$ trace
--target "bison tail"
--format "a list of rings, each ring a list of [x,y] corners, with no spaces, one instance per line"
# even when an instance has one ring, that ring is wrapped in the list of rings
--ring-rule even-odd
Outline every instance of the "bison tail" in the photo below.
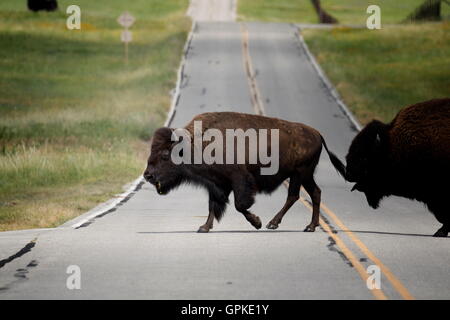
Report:
[[[325,147],[325,149],[329,156],[331,162],[334,167],[343,178],[344,176],[344,180],[346,176],[346,169],[345,165],[341,162],[337,156],[331,152],[329,150],[327,146],[323,137],[321,137],[323,146]]]

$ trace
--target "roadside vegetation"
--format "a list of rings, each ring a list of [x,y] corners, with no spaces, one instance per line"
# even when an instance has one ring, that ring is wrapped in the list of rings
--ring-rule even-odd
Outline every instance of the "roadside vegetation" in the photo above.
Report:
[[[392,120],[396,113],[405,106],[422,101],[434,98],[450,97],[450,22],[437,23],[414,24],[386,27],[380,30],[337,28],[329,30],[304,30],[303,34],[310,49],[345,102],[363,124],[375,118],[386,122]]]
[[[58,12],[28,12],[25,0],[3,0],[0,4],[0,231],[16,229],[57,226],[120,192],[123,185],[138,177],[145,168],[148,151],[147,141],[155,128],[163,123],[170,104],[170,90],[175,87],[176,74],[185,40],[190,27],[190,20],[184,16],[188,2],[181,0],[137,0],[130,2],[111,0],[105,2],[86,0],[70,1],[60,0]],[[129,49],[129,64],[125,66],[123,45],[120,41],[121,26],[115,20],[125,9],[137,18],[131,29],[134,37]],[[81,7],[82,30],[67,30],[65,9],[73,3]]]
[[[377,4],[381,7],[382,30],[354,29],[337,24],[330,29],[304,29],[302,32],[310,49],[343,99],[363,125],[375,118],[389,122],[402,107],[425,100],[450,96],[450,6],[445,3],[441,5],[442,21],[425,23],[404,23],[407,17],[425,1],[421,0],[408,0],[398,1],[384,0],[372,1],[350,0],[321,0],[322,7],[342,24],[353,25],[364,25],[368,15],[366,11],[369,4]],[[309,0],[281,1],[275,0],[240,0],[239,5],[239,15],[241,19],[301,23],[317,23],[318,18]]]

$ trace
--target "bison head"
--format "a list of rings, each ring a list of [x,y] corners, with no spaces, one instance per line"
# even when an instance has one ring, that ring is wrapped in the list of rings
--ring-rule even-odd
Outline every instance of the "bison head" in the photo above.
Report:
[[[183,180],[182,166],[174,164],[171,158],[171,152],[175,143],[172,139],[172,135],[173,129],[163,127],[156,130],[151,140],[151,149],[147,164],[147,167],[143,175],[146,180],[155,186],[159,194],[164,195],[174,188],[180,185]]]
[[[364,193],[370,206],[376,209],[379,205],[380,200],[384,195],[383,191],[382,179],[387,151],[387,126],[378,120],[374,120],[366,126],[353,140],[346,158],[346,180],[350,182],[356,182],[351,191],[357,190]]]

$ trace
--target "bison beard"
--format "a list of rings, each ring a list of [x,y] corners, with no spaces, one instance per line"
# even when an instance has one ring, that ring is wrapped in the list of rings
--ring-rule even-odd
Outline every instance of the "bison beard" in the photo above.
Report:
[[[209,196],[209,213],[206,223],[199,228],[197,232],[207,232],[213,228],[214,217],[219,222],[224,213],[231,190],[234,194],[235,207],[256,229],[260,229],[262,225],[260,218],[247,210],[253,205],[256,193],[271,193],[289,178],[288,196],[286,202],[282,208],[267,225],[267,229],[277,229],[284,215],[299,198],[300,189],[302,185],[310,196],[313,204],[312,222],[304,229],[312,233],[319,224],[319,212],[321,197],[321,191],[314,181],[314,172],[320,157],[323,144],[334,166],[343,177],[345,173],[345,167],[339,159],[329,151],[320,133],[314,129],[303,124],[254,115],[230,112],[202,113],[196,117],[184,128],[193,136],[194,130],[194,121],[201,121],[203,131],[209,128],[219,129],[225,136],[226,129],[241,129],[245,131],[249,129],[279,129],[279,150],[283,150],[279,156],[279,171],[273,175],[261,175],[261,164],[203,164],[174,164],[170,158],[171,151],[177,142],[171,140],[173,129],[164,127],[157,130],[152,137],[150,154],[147,167],[144,173],[144,178],[155,186],[159,194],[165,194],[183,183],[189,183],[199,185],[207,189]],[[246,155],[248,155],[248,144],[246,144]],[[272,150],[268,141],[268,150]],[[227,154],[225,149],[222,154]]]
[[[346,180],[356,183],[351,191],[356,190],[364,193],[370,206],[376,209],[381,199],[386,196],[395,195],[417,200],[426,204],[428,208],[443,225],[433,236],[446,237],[450,230],[450,214],[445,201],[448,194],[448,188],[441,187],[450,180],[450,99],[435,99],[410,106],[400,111],[391,123],[387,124],[375,120],[368,124],[354,139],[347,155]]]

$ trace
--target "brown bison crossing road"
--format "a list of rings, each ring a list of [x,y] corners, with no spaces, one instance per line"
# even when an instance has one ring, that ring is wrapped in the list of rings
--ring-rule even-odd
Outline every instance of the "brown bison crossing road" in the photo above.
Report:
[[[31,251],[5,265],[0,272],[0,298],[129,298],[192,299],[357,299],[450,298],[448,239],[431,238],[431,234],[438,228],[438,223],[421,204],[395,197],[385,200],[377,212],[369,208],[362,194],[348,192],[352,186],[344,182],[323,153],[315,178],[322,191],[322,228],[313,233],[305,233],[301,230],[310,220],[309,198],[305,196],[291,208],[277,230],[255,230],[231,205],[221,222],[208,234],[197,234],[197,228],[207,216],[208,202],[206,192],[190,187],[183,187],[164,197],[158,195],[151,185],[145,184],[128,201],[102,217],[79,229],[69,228],[74,222],[52,231],[41,230]],[[182,127],[198,113],[213,111],[263,112],[267,115],[308,124],[322,133],[330,149],[343,159],[356,131],[318,75],[299,40],[292,25],[251,23],[244,25],[231,22],[198,22],[185,58],[179,99],[170,127]],[[282,187],[269,196],[258,196],[251,211],[259,215],[265,225],[283,205],[288,192]],[[66,270],[69,265],[78,265],[82,271],[81,290],[66,290]],[[381,290],[370,291],[367,287],[365,269],[377,263],[381,270]],[[1,234],[1,241],[21,237],[24,245],[37,236],[34,232]],[[20,268],[27,270],[26,279],[18,279],[15,275]]]

